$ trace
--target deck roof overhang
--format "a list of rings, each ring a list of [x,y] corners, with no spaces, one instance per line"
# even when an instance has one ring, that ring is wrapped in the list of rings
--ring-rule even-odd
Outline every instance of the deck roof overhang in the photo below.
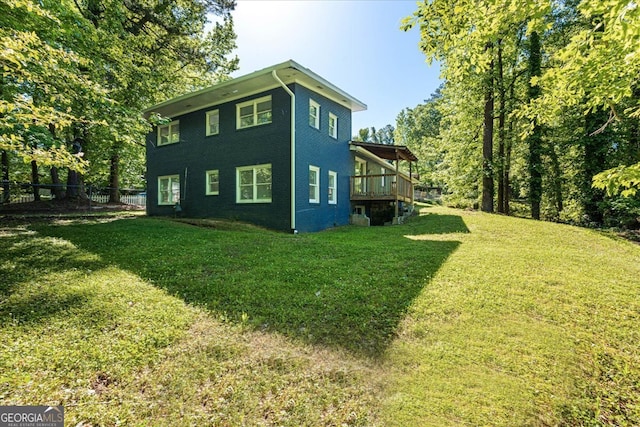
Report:
[[[393,161],[402,160],[413,162],[419,161],[418,159],[406,146],[390,145],[381,144],[357,141],[351,141],[350,145],[363,148],[380,158]]]
[[[236,78],[215,85],[198,91],[185,94],[168,100],[148,108],[144,110],[145,116],[156,113],[166,117],[176,117],[190,112],[257,94],[264,91],[279,87],[281,86],[274,78],[272,73],[275,71],[278,77],[286,84],[297,83],[323,95],[349,109],[353,112],[365,110],[368,106],[315,73],[292,60],[291,60]]]

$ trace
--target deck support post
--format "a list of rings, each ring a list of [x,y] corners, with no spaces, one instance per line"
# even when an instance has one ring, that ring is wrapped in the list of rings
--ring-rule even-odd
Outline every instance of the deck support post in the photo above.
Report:
[[[396,158],[395,161],[395,184],[396,182],[395,189],[395,204],[394,223],[398,223],[399,219],[399,197],[398,193],[400,184],[399,179],[399,158],[398,151],[396,148],[395,153]]]

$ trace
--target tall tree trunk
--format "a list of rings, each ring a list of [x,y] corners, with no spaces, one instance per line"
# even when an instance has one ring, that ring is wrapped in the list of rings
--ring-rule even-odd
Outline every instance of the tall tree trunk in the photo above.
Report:
[[[493,199],[494,195],[493,166],[493,143],[494,121],[494,64],[492,60],[488,71],[485,84],[484,105],[483,153],[483,168],[482,191],[482,203],[481,207],[482,211],[492,213],[494,210],[494,203]],[[486,44],[486,51],[492,51],[493,47],[491,43]]]
[[[536,219],[540,219],[540,207],[542,195],[542,178],[543,174],[542,153],[542,129],[536,121],[531,134],[528,138],[529,152],[528,166],[529,174],[529,197],[530,201],[532,218]],[[531,85],[530,79],[541,75],[541,48],[538,32],[531,32],[529,50],[529,75],[528,92],[529,100],[533,100],[539,97],[541,93],[539,85]]]
[[[2,187],[2,193],[0,199],[0,203],[8,203],[10,200],[9,170],[9,165],[8,154],[5,150],[2,150],[1,155],[1,165],[2,173],[1,171]]]
[[[604,111],[589,112],[585,117],[584,154],[583,189],[583,206],[585,214],[590,222],[599,225],[603,224],[603,213],[599,204],[604,200],[604,191],[592,187],[592,182],[593,176],[605,170],[607,165],[606,161],[611,139],[611,130],[608,126],[604,129],[601,128],[608,120],[608,113]]]
[[[505,153],[504,174],[503,178],[504,184],[504,212],[506,215],[510,215],[510,199],[511,195],[510,176],[510,172],[513,140],[515,119],[510,119],[508,133],[509,137],[505,141]],[[511,84],[509,91],[509,99],[515,99],[515,84]]]
[[[56,200],[60,200],[64,198],[64,192],[62,189],[62,184],[59,178],[59,172],[57,166],[52,166],[50,169],[50,174],[52,185],[52,191],[53,195]],[[48,129],[55,141],[56,135],[56,128],[54,123],[50,123],[48,126]]]
[[[70,169],[68,172],[67,183],[67,190],[66,197],[70,199],[76,199],[80,198],[84,199],[88,198],[84,188],[83,176],[79,172]],[[85,129],[82,134],[85,138],[76,137],[72,144],[72,154],[81,155],[79,154],[86,155],[86,145],[87,147],[86,138],[87,133]]]
[[[505,127],[506,117],[506,98],[504,82],[504,76],[502,55],[503,51],[501,40],[498,41],[497,62],[497,75],[498,73],[497,87],[499,98],[498,131],[498,164],[497,177],[498,183],[497,208],[497,212],[501,213],[505,213],[505,153],[506,131]]]
[[[109,203],[120,203],[119,180],[119,148],[118,144],[115,144],[110,158],[110,164],[109,187],[110,187],[109,194]]]
[[[50,173],[52,185],[52,191],[55,199],[58,200],[63,199],[65,196],[64,192],[62,189],[62,183],[59,177],[58,167],[52,166],[50,170]]]
[[[34,201],[41,201],[40,195],[40,191],[38,167],[36,160],[31,160],[31,178],[32,190],[34,198]]]
[[[562,172],[560,164],[556,150],[554,146],[550,143],[549,151],[549,155],[551,162],[552,175],[551,179],[552,185],[552,193],[556,210],[557,210],[558,217],[563,209],[562,177]]]
[[[512,146],[511,141],[508,140],[506,144],[505,161],[505,165],[503,179],[504,197],[503,201],[504,205],[504,214],[510,215],[510,198],[511,194],[510,179],[510,172],[511,158]],[[512,124],[511,122],[510,127],[511,131]],[[508,132],[512,135],[512,131]]]
[[[632,118],[630,128],[628,140],[628,149],[624,156],[627,162],[627,165],[631,165],[640,162],[640,119],[636,118]],[[636,103],[640,101],[640,86],[636,84],[633,88],[633,98]]]

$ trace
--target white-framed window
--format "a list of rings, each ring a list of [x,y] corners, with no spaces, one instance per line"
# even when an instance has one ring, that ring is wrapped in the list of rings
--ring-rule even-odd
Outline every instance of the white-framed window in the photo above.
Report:
[[[320,168],[315,166],[309,165],[309,203],[320,203]]]
[[[272,123],[272,100],[270,95],[237,104],[237,124],[236,128],[240,129],[265,124]]]
[[[310,98],[309,103],[309,125],[314,128],[319,129],[320,125],[320,106],[317,102]]]
[[[337,204],[337,172],[329,171],[328,174],[328,204]]]
[[[177,120],[168,124],[162,125],[157,126],[157,145],[159,146],[166,145],[179,142],[180,137],[179,126],[179,121]]]
[[[219,195],[219,170],[207,170],[206,173],[206,195]]]
[[[338,124],[338,120],[337,116],[331,113],[329,113],[329,117],[328,121],[329,127],[329,135],[332,137],[337,139]]]
[[[386,169],[383,167],[382,167],[380,172],[382,176],[381,177],[381,186],[384,188],[386,184]]]
[[[215,135],[219,134],[219,111],[218,109],[206,112],[206,136]]]
[[[236,169],[236,203],[270,203],[272,200],[272,168],[271,164],[263,164],[261,165],[238,167]]]
[[[180,180],[179,175],[169,175],[165,176],[158,176],[158,205],[174,205],[180,202]]]

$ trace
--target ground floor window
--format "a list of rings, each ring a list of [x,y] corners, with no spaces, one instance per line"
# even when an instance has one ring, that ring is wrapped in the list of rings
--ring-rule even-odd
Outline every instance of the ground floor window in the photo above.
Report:
[[[333,171],[328,171],[328,204],[337,204],[337,173]]]
[[[210,170],[206,172],[206,195],[219,195],[219,170]]]
[[[166,176],[158,176],[158,205],[174,205],[180,202],[180,180],[179,175],[170,175]]]
[[[236,168],[236,203],[270,203],[272,200],[272,181],[271,164],[264,164],[262,165],[240,167]]]
[[[310,165],[309,168],[309,203],[320,203],[320,186],[319,188],[320,180],[320,168]]]

